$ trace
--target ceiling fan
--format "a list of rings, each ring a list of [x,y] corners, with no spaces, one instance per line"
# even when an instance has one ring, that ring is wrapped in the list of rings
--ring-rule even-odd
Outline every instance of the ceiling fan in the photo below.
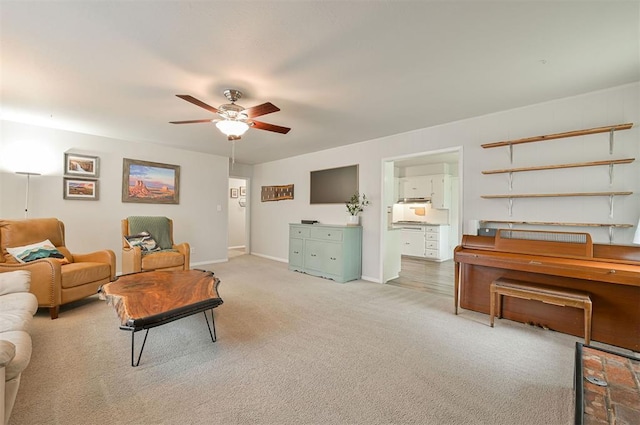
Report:
[[[230,141],[239,140],[244,133],[251,127],[262,130],[270,131],[283,134],[286,134],[292,129],[255,120],[253,118],[279,111],[281,110],[272,103],[268,102],[249,108],[245,108],[234,103],[243,96],[239,90],[227,89],[223,93],[230,103],[221,105],[217,108],[211,106],[189,95],[176,95],[176,96],[193,104],[203,108],[218,115],[221,118],[215,119],[206,119],[179,121],[172,121],[169,123],[176,124],[207,123],[214,122],[219,130],[225,134]]]

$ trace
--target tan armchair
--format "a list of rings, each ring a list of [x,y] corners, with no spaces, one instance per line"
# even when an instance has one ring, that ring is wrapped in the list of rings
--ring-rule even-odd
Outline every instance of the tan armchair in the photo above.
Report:
[[[49,308],[51,319],[57,319],[59,312],[59,306],[96,294],[100,286],[115,280],[116,266],[115,253],[111,250],[104,250],[83,254],[72,254],[65,244],[65,228],[63,223],[55,218],[43,218],[23,220],[0,220],[0,272],[16,270],[27,270],[31,272],[31,283],[30,290],[37,298],[39,307]],[[24,246],[40,242],[48,239],[64,257],[63,261],[52,258],[43,258],[20,264],[6,249]]]
[[[190,270],[190,245],[185,242],[175,245],[173,237],[173,222],[170,218],[162,217],[134,216],[122,220],[122,273],[126,274],[154,270]],[[144,231],[149,233],[159,246],[157,251],[145,252],[138,246],[131,246],[125,237],[138,234]]]

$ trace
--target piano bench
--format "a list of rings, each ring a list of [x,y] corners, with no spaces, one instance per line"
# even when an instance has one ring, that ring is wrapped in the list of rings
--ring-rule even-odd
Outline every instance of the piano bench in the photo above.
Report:
[[[504,278],[498,278],[490,284],[490,321],[491,327],[494,327],[494,318],[496,311],[498,318],[502,317],[502,296],[509,296],[523,299],[540,301],[549,304],[579,308],[584,310],[584,336],[586,345],[590,344],[591,332],[592,303],[588,293],[562,288],[532,283]]]

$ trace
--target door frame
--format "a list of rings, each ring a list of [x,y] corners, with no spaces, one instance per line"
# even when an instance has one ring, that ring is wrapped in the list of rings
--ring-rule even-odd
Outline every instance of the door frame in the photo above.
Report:
[[[385,260],[387,252],[389,217],[387,213],[388,206],[384,201],[390,196],[387,192],[388,185],[385,182],[389,176],[386,175],[387,164],[393,163],[392,171],[395,167],[395,162],[408,159],[450,153],[458,153],[458,222],[456,223],[457,231],[457,240],[453,245],[459,244],[462,236],[463,216],[463,169],[463,146],[456,146],[447,148],[421,152],[391,157],[383,158],[381,162],[381,214],[380,233],[381,237],[380,250],[380,258]],[[381,260],[379,274],[382,283],[386,283],[389,279],[385,276],[385,265],[386,261]]]

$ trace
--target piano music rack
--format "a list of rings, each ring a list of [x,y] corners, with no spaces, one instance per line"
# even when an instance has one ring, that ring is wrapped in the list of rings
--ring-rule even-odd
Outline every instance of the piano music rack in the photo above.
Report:
[[[510,229],[513,229],[513,225],[521,225],[544,226],[554,226],[577,227],[609,227],[609,242],[613,243],[613,230],[616,228],[630,228],[635,226],[632,224],[598,223],[583,223],[561,222],[549,222],[527,221],[494,220],[479,220],[480,223],[485,223],[508,224]]]

